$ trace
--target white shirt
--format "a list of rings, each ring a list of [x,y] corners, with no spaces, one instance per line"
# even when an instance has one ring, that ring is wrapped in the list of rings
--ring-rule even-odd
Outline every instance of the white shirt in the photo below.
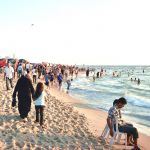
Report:
[[[36,70],[37,69],[33,69],[32,71],[32,75],[37,75]]]
[[[35,106],[45,106],[45,101],[46,93],[43,91],[39,97],[35,100]]]
[[[30,64],[26,64],[26,69],[30,69]]]
[[[13,67],[9,66],[11,67],[6,66],[8,67],[5,67],[4,72],[5,73],[7,78],[12,79],[13,77],[14,70]]]

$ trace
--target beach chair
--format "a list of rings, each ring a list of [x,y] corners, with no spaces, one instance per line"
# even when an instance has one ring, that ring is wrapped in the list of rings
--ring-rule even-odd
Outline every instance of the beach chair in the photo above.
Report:
[[[109,137],[109,128],[107,124],[106,125],[100,137],[101,137],[101,139],[105,140],[106,142]]]
[[[108,126],[107,123],[101,135],[101,139],[102,139],[109,143],[110,148],[112,148],[112,146],[114,143],[118,143],[119,145],[121,138],[123,134],[124,136],[125,150],[127,147],[127,134],[122,132],[119,132],[118,127],[118,119],[116,118],[115,117],[116,121],[116,130],[114,130],[114,134],[113,137],[110,137],[109,131],[110,131]]]

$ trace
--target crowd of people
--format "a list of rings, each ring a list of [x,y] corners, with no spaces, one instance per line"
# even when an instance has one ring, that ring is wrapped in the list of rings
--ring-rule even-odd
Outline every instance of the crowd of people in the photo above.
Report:
[[[16,96],[18,96],[18,108],[20,116],[24,121],[27,121],[28,113],[30,112],[32,99],[35,101],[35,111],[36,113],[35,122],[39,122],[41,126],[43,126],[45,101],[46,92],[45,94],[44,89],[44,84],[46,85],[47,89],[51,89],[49,88],[57,84],[59,90],[61,90],[62,83],[63,81],[67,83],[67,94],[71,85],[71,81],[73,80],[73,75],[78,76],[78,72],[79,70],[77,67],[71,66],[56,65],[52,66],[36,65],[32,66],[28,63],[24,65],[22,64],[18,64],[18,65],[15,71],[11,65],[10,61],[8,63],[4,70],[4,78],[6,81],[6,89],[9,90],[9,83],[12,89],[14,86],[12,81],[15,76],[15,72],[16,70],[17,74],[18,79],[13,92],[12,98],[12,107],[16,106]],[[120,98],[114,102],[114,106],[109,109],[108,114],[107,123],[109,127],[110,131],[110,135],[113,136],[115,128],[115,119],[116,117],[120,119],[121,121],[121,111],[120,109],[124,107],[127,103],[126,99],[124,98]],[[128,145],[132,145],[134,146],[134,150],[140,150],[140,149],[137,144],[138,134],[138,132],[136,128],[131,124],[127,123],[122,123],[120,120],[119,125],[119,131],[122,132],[127,133],[128,139]],[[97,78],[102,75],[102,74],[107,71],[101,70],[101,71],[97,73]],[[89,67],[86,71],[86,75],[88,78],[90,72]],[[34,89],[33,84],[36,84],[36,89]],[[38,81],[37,83],[37,79],[41,79]],[[93,79],[94,81],[94,76]]]
[[[67,86],[66,88],[68,94],[71,84],[71,82],[73,79],[74,74],[77,78],[78,74],[78,67],[73,66],[55,65],[48,66],[40,64],[33,65],[33,66],[29,63],[24,64],[20,63],[18,65],[16,69],[16,70],[12,67],[10,62],[9,61],[4,69],[4,79],[6,82],[6,89],[9,90],[14,87],[13,83],[13,79],[16,78],[15,76],[15,72],[17,72],[17,76],[18,79],[16,84],[14,90],[12,97],[12,107],[16,106],[16,96],[18,96],[18,108],[20,116],[25,121],[27,121],[28,114],[30,111],[32,98],[35,102],[36,118],[35,122],[40,122],[41,127],[43,124],[43,114],[45,105],[44,98],[45,100],[44,83],[48,90],[49,89],[54,86],[61,90],[62,84],[62,82],[66,82]],[[35,83],[36,87],[36,91],[33,86]]]
[[[86,77],[89,77],[90,76],[90,72],[93,73],[92,77],[94,82],[96,79],[97,77],[97,79],[102,77],[106,75],[106,69],[105,71],[102,67],[100,70],[100,71],[95,72],[95,70],[91,70],[90,71],[89,66],[86,71]],[[121,77],[122,72],[121,71],[119,72],[115,71],[112,73],[112,77]],[[140,78],[136,78],[135,76],[134,80],[132,76],[130,79],[131,81],[135,81],[135,84],[136,82],[139,86],[141,83],[141,82]],[[128,77],[130,77],[130,73],[128,71]],[[143,72],[144,74],[144,69]]]
[[[139,78],[138,79],[136,78],[132,79],[134,78],[131,78],[131,82],[134,81],[139,85],[141,82]]]
[[[35,84],[37,83],[37,79],[44,79],[45,81],[46,86],[49,88],[49,87],[54,85],[54,82],[56,86],[58,82],[59,88],[60,89],[61,89],[62,83],[62,81],[65,81],[67,84],[68,91],[71,84],[70,84],[73,79],[73,76],[77,77],[78,75],[79,68],[74,66],[57,65],[53,65],[49,66],[49,65],[38,64],[32,65],[29,63],[24,64],[22,63],[18,63],[17,67],[15,68],[12,67],[10,62],[9,61],[4,69],[4,79],[6,79],[6,86],[8,91],[9,89],[9,83],[13,89],[13,87],[12,82],[13,78],[19,78],[23,75],[26,74],[31,81]],[[16,75],[17,72],[17,77]]]

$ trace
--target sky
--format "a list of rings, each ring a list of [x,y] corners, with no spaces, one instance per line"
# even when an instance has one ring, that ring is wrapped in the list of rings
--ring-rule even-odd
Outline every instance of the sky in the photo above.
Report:
[[[13,56],[14,53],[17,58],[24,58],[32,62],[42,62],[42,61],[54,63],[73,64],[109,65],[150,65],[149,57],[150,43],[150,0],[0,0],[0,57],[9,56]]]

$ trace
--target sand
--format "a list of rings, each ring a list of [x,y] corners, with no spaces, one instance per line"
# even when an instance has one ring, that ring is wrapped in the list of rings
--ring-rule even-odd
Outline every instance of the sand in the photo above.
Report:
[[[80,113],[84,115],[85,115],[88,120],[89,128],[92,133],[97,137],[99,137],[104,129],[106,124],[107,112],[101,111],[103,110],[89,108],[86,104],[85,101],[87,100],[81,99],[83,100],[74,98],[73,97],[69,95],[64,93],[64,90],[63,92],[59,92],[56,88],[52,88],[51,91],[51,95],[55,95],[58,99],[60,99],[67,104],[69,104],[74,107],[74,109],[78,111]],[[145,135],[141,133],[140,133],[138,141],[139,145],[142,150],[150,150],[150,136]],[[121,150],[125,148],[125,146],[121,144],[119,145],[113,145],[113,148],[116,149],[121,149]],[[128,146],[127,149],[131,149],[133,148],[132,146]]]
[[[95,110],[87,107],[87,105],[82,101],[73,98],[67,94],[63,92],[59,92],[56,88],[51,88],[50,90],[46,89],[45,90],[47,94],[46,101],[46,106],[44,112],[44,116],[45,120],[43,129],[39,124],[34,122],[35,118],[35,112],[34,103],[32,102],[31,110],[28,117],[27,121],[22,120],[19,116],[18,109],[17,107],[11,108],[12,95],[13,89],[6,91],[5,82],[2,75],[0,75],[0,150],[6,149],[11,150],[16,150],[20,149],[27,150],[25,149],[38,150],[42,149],[45,150],[60,150],[58,149],[65,150],[82,150],[80,149],[87,150],[105,150],[109,149],[109,145],[100,140],[99,137],[106,123],[106,113],[102,111]],[[149,145],[148,141],[150,141],[150,137],[142,135],[140,139],[140,143],[142,147],[142,150],[149,150],[150,145]],[[112,149],[124,149],[124,145],[114,145]],[[16,82],[14,80],[14,85]],[[128,148],[131,149],[131,147]]]
[[[101,144],[99,139],[89,130],[87,118],[74,109],[72,106],[65,103],[50,95],[49,90],[47,90],[46,105],[44,112],[44,116],[45,120],[43,129],[38,123],[34,123],[35,117],[35,110],[33,102],[32,104],[31,111],[29,114],[27,121],[22,120],[19,115],[17,107],[12,108],[11,105],[12,98],[12,94],[13,90],[6,91],[5,83],[1,75],[0,82],[0,139],[0,150],[7,149],[13,150],[16,149],[34,149],[32,150],[44,149],[96,149],[98,150],[103,149],[103,145]]]

